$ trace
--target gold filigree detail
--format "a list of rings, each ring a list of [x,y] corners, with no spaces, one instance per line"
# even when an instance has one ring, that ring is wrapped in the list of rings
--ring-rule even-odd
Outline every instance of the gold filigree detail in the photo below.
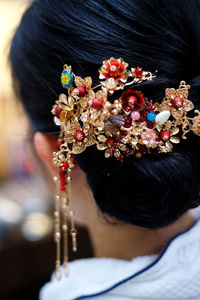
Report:
[[[167,153],[173,151],[173,144],[178,144],[182,140],[179,138],[185,139],[188,132],[192,130],[195,134],[200,135],[200,111],[194,111],[198,114],[193,118],[189,118],[186,114],[194,108],[193,103],[188,99],[190,87],[182,80],[178,89],[171,88],[167,88],[165,92],[165,96],[161,104],[156,102],[154,103],[143,97],[141,92],[130,89],[130,86],[147,80],[152,80],[155,76],[151,72],[143,71],[140,67],[128,69],[128,65],[122,58],[116,59],[112,57],[108,60],[104,60],[102,67],[99,70],[101,80],[99,85],[93,87],[92,78],[90,77],[82,78],[73,74],[73,82],[68,88],[68,96],[62,93],[51,111],[54,115],[56,124],[60,126],[60,133],[59,140],[63,142],[58,152],[59,154],[54,155],[54,162],[60,165],[62,161],[66,161],[67,157],[71,160],[71,155],[81,153],[89,146],[96,145],[97,149],[105,152],[105,157],[115,157],[122,161],[125,156],[134,155],[138,158],[147,153]],[[129,90],[123,91],[111,102],[108,98],[118,90],[124,90],[126,86],[129,86]],[[72,72],[72,68],[67,65],[67,71]]]

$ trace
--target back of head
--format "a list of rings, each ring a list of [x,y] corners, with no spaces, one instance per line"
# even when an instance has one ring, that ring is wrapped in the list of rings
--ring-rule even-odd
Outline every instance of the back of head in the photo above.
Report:
[[[60,74],[64,63],[72,65],[74,73],[82,77],[90,76],[97,82],[97,71],[103,60],[112,57],[121,57],[132,66],[140,66],[147,70],[153,71],[158,70],[157,77],[152,81],[145,82],[135,87],[143,92],[145,96],[156,101],[160,102],[164,96],[164,92],[167,87],[176,87],[181,80],[185,80],[191,87],[190,99],[194,104],[196,109],[200,109],[200,76],[199,72],[200,66],[200,0],[162,0],[158,1],[148,0],[102,0],[98,1],[90,0],[81,1],[73,0],[36,0],[25,13],[13,39],[10,52],[10,58],[14,77],[19,83],[21,100],[36,130],[44,132],[56,132],[51,113],[51,108],[59,94],[64,92],[60,86]],[[111,158],[106,160],[102,152],[93,147],[89,147],[83,153],[76,156],[79,166],[86,172],[88,181],[98,206],[102,212],[130,224],[151,228],[158,228],[172,223],[187,210],[200,205],[199,192],[199,169],[200,159],[198,154],[200,145],[199,138],[190,134],[187,140],[175,146],[172,153],[165,154],[144,156],[139,159],[131,156],[122,163]]]

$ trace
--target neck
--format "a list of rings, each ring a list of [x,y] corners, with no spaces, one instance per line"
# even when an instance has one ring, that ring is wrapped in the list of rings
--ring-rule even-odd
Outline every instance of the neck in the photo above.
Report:
[[[147,229],[131,225],[123,224],[113,224],[107,223],[99,217],[94,218],[88,225],[89,232],[91,239],[94,251],[95,257],[109,257],[121,259],[126,260],[130,260],[138,256],[150,255],[153,254],[159,254],[171,238],[177,234],[191,227],[194,222],[194,220],[191,215],[187,212],[171,225],[164,227],[160,229]]]

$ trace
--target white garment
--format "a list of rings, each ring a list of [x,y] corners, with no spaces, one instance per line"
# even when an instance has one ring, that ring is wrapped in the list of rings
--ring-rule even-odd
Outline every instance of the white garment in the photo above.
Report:
[[[126,300],[130,299],[137,300],[200,300],[200,218],[196,223],[188,230],[178,235],[171,240],[160,255],[143,256],[135,258],[131,261],[127,261],[109,258],[97,258],[83,259],[70,262],[69,269],[70,273],[68,277],[64,277],[58,282],[53,275],[50,282],[44,285],[40,292],[40,300],[77,300],[81,299],[118,300]]]

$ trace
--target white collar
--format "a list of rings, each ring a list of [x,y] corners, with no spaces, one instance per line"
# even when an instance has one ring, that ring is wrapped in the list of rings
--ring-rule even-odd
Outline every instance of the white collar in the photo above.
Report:
[[[65,300],[86,299],[100,295],[100,299],[107,299],[105,296],[118,295],[118,298],[111,299],[141,299],[158,300],[162,299],[171,300],[193,299],[200,300],[200,218],[190,229],[178,235],[171,240],[160,255],[154,255],[137,257],[130,261],[108,258],[94,258],[77,260],[70,263],[70,274],[67,278],[63,276],[62,280],[58,281],[52,275],[52,280],[43,287],[40,294],[40,300]]]

